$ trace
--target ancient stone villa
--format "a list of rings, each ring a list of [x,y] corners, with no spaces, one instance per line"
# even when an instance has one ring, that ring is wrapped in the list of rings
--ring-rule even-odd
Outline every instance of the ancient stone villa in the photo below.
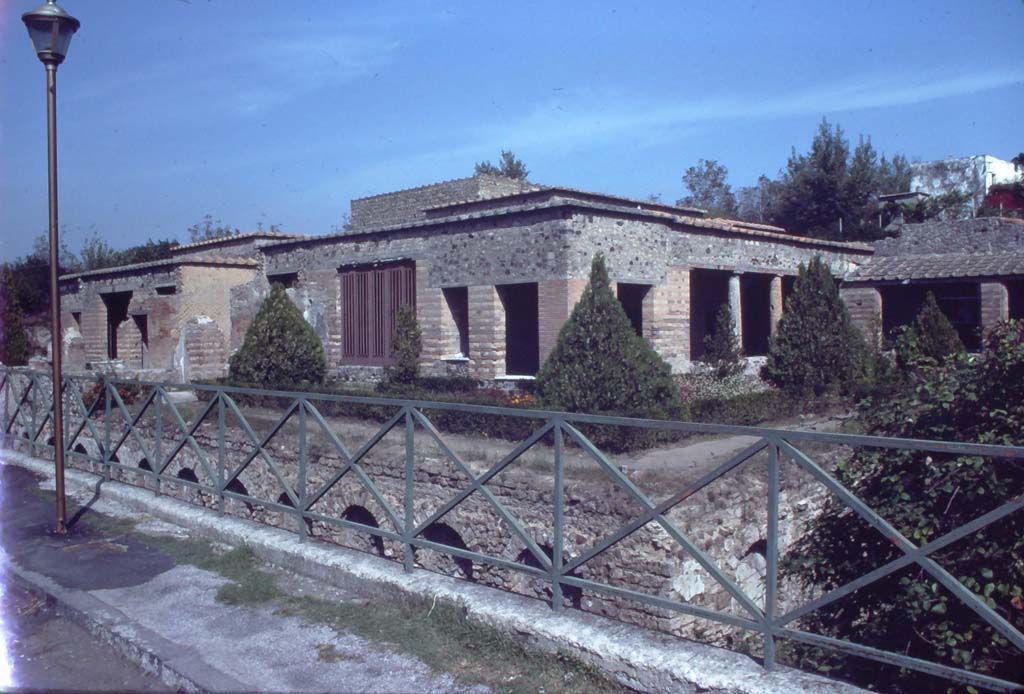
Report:
[[[493,176],[475,176],[351,201],[351,223],[345,233],[317,236],[254,233],[179,247],[170,260],[104,269],[62,277],[64,347],[69,368],[116,366],[134,371],[153,370],[178,380],[222,376],[271,283],[282,283],[323,342],[331,374],[342,378],[373,380],[389,360],[394,311],[405,302],[414,304],[423,335],[423,365],[428,372],[466,374],[486,381],[532,377],[553,347],[559,331],[584,289],[594,253],[604,253],[618,296],[635,327],[678,372],[700,356],[720,305],[730,306],[746,354],[763,355],[799,266],[818,254],[838,276],[852,279],[846,297],[863,328],[885,317],[887,287],[908,278],[872,274],[873,247],[793,236],[776,227],[708,217],[700,210],[559,187],[541,186]],[[986,266],[981,276],[958,276],[952,284],[984,286],[1011,280],[1003,294],[1017,297],[1024,265],[1017,263],[1006,276]],[[978,290],[977,324],[1020,311],[1020,298],[982,312],[981,297],[990,302],[991,289]],[[997,243],[1001,257],[1017,256],[1019,241]],[[1024,229],[1024,224],[1003,220],[1007,239]],[[936,279],[913,277],[915,284]]]

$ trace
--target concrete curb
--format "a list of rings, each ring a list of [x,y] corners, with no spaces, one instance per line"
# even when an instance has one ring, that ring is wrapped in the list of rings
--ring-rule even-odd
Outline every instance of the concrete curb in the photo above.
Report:
[[[6,567],[10,578],[32,592],[55,602],[58,613],[82,627],[102,643],[112,647],[115,651],[167,685],[179,691],[201,694],[213,691],[243,691],[247,688],[240,682],[206,665],[194,650],[169,641],[153,631],[135,624],[115,608],[84,591],[64,588],[44,575],[24,569],[15,562],[9,562]]]
[[[542,649],[567,651],[600,669],[608,676],[634,689],[656,692],[707,692],[737,694],[777,694],[785,692],[815,694],[850,694],[865,690],[783,666],[769,673],[748,656],[576,611],[553,612],[541,602],[422,570],[407,575],[395,562],[315,541],[302,542],[292,533],[223,514],[115,481],[102,484],[102,497],[188,529],[199,537],[231,545],[247,545],[257,557],[288,570],[339,587],[370,584],[385,593],[447,600],[461,605],[472,618]],[[81,615],[87,628],[112,643],[148,670],[150,662],[166,683],[201,692],[194,673],[187,675],[180,645],[157,643],[160,637],[119,621],[108,605],[91,605],[54,584],[42,590]],[[52,478],[52,463],[5,449],[4,460]],[[66,473],[67,492],[94,492],[98,476],[70,469]],[[44,576],[24,576],[28,581],[50,581]]]

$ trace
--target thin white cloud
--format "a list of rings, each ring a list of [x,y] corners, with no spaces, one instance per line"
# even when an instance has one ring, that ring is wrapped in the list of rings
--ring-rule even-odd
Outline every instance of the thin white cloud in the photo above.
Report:
[[[355,36],[346,32],[322,31],[304,34],[302,39],[253,36],[244,49],[214,51],[200,55],[194,52],[186,57],[176,54],[172,60],[158,61],[143,68],[134,67],[73,87],[68,96],[69,101],[114,99],[121,111],[132,112],[130,101],[136,101],[138,106],[162,108],[165,104],[193,102],[211,108],[231,110],[243,113],[257,113],[324,88],[337,87],[368,74],[395,60],[400,46],[396,40],[366,36]]]
[[[777,118],[910,105],[1017,85],[1024,82],[1023,68],[938,78],[896,76],[863,78],[842,83],[813,85],[786,93],[760,96],[746,92],[743,96],[729,94],[670,102],[654,102],[626,94],[610,92],[600,95],[576,92],[534,106],[528,113],[508,122],[490,124],[477,130],[476,137],[490,149],[503,144],[521,149],[551,147],[567,150],[598,145],[608,141],[626,138],[646,144],[669,140],[692,133],[694,127],[715,121]]]

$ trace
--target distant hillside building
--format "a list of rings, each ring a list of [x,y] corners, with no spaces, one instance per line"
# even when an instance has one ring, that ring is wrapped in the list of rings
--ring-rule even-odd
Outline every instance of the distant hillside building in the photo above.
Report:
[[[923,193],[934,196],[956,190],[970,196],[969,204],[964,211],[964,218],[973,217],[982,204],[991,187],[997,184],[1013,183],[1021,180],[1021,174],[1013,163],[988,155],[975,155],[915,163],[911,165],[910,193]]]

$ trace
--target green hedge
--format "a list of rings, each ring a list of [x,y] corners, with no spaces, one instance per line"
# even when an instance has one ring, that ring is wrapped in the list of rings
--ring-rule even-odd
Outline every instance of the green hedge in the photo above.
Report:
[[[797,415],[806,410],[806,402],[778,390],[768,390],[743,394],[729,398],[696,400],[690,404],[690,414],[693,421],[697,422],[736,425],[756,425],[764,422]]]

